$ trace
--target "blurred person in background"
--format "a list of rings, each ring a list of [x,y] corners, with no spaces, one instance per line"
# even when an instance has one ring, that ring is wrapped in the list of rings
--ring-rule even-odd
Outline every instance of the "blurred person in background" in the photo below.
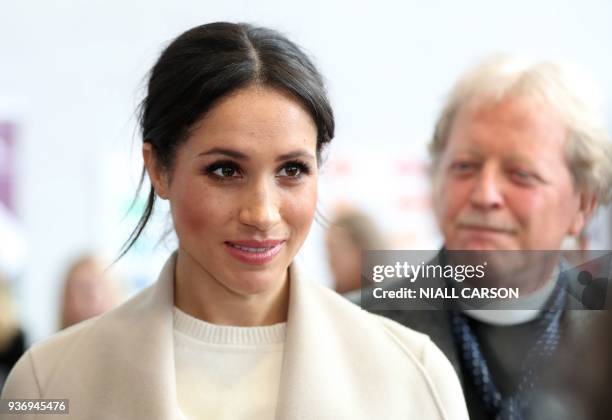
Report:
[[[253,419],[468,419],[459,381],[448,361],[426,336],[364,311],[324,287],[306,279],[293,260],[305,240],[313,220],[316,207],[320,156],[334,136],[334,117],[320,73],[300,48],[276,31],[251,25],[220,22],[198,26],[180,35],[165,48],[150,73],[147,95],[142,105],[143,161],[151,185],[147,206],[124,251],[128,250],[148,223],[157,199],[168,199],[179,247],[168,259],[156,283],[122,305],[90,321],[73,326],[29,350],[10,373],[2,398],[69,398],[71,418],[140,419],[145,420],[234,418]]]
[[[5,380],[9,372],[25,351],[26,346],[25,337],[18,325],[8,283],[0,272],[0,391],[2,388]]]
[[[68,269],[64,283],[64,289],[61,310],[61,329],[65,328],[103,313],[117,305],[120,300],[118,286],[113,278],[109,275],[100,259],[91,254],[87,254],[77,259],[71,263]]]
[[[338,293],[346,295],[347,293],[360,290],[361,286],[361,271],[362,251],[367,250],[379,250],[386,249],[386,242],[382,233],[370,216],[356,209],[344,209],[332,221],[326,233],[326,244],[329,264],[333,277],[333,287]],[[352,298],[356,292],[347,297]]]
[[[436,218],[444,239],[443,249],[431,264],[443,265],[453,251],[516,251],[498,264],[502,270],[514,263],[509,257],[528,254],[520,251],[560,250],[566,237],[580,235],[598,204],[608,204],[612,198],[612,150],[601,116],[584,81],[564,65],[551,62],[530,63],[513,57],[497,56],[482,63],[464,75],[452,89],[438,118],[430,148],[432,163],[433,204]],[[556,371],[552,362],[558,349],[579,338],[586,323],[596,317],[594,312],[569,310],[573,298],[566,288],[554,286],[562,284],[559,266],[552,263],[531,285],[533,291],[523,298],[530,300],[531,310],[458,310],[418,311],[400,310],[380,311],[383,315],[430,335],[450,359],[461,378],[471,419],[499,419],[542,418],[539,401],[533,402],[539,374],[545,373],[554,379]],[[370,298],[363,307],[376,308]]]

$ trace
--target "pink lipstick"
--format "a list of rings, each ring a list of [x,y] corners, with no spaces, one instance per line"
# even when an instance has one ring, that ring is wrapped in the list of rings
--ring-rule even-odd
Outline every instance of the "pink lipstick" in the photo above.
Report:
[[[228,253],[240,261],[248,264],[259,265],[263,265],[269,263],[281,250],[285,240],[266,240],[262,241],[254,240],[240,240],[236,241],[226,241],[225,246]]]

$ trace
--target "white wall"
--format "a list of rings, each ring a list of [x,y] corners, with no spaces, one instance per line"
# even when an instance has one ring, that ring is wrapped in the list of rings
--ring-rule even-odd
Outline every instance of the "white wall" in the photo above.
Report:
[[[67,259],[85,248],[100,249],[110,254],[118,249],[130,225],[119,220],[124,208],[116,204],[134,189],[139,168],[139,142],[133,113],[140,98],[144,75],[161,49],[172,37],[197,24],[218,20],[247,21],[280,29],[312,53],[326,77],[337,116],[338,129],[330,160],[347,157],[359,162],[360,181],[357,193],[366,207],[388,227],[397,222],[385,202],[394,191],[420,187],[406,184],[386,168],[386,161],[399,157],[424,159],[424,145],[445,91],[463,69],[488,53],[499,51],[572,60],[588,69],[602,88],[608,108],[612,103],[612,56],[610,52],[612,3],[604,1],[515,1],[511,2],[469,1],[300,1],[129,1],[109,0],[103,1],[4,1],[0,9],[0,117],[16,114],[22,129],[18,144],[17,209],[29,247],[29,260],[19,284],[24,322],[34,340],[45,336],[54,329],[58,287]],[[321,230],[316,227],[302,256],[325,281],[326,272],[320,242]],[[432,229],[426,220],[402,218],[404,228],[425,226],[423,235]],[[322,207],[329,203],[337,187],[322,186]],[[157,270],[165,251],[151,265],[151,273]],[[435,247],[436,239],[431,236],[422,246]]]

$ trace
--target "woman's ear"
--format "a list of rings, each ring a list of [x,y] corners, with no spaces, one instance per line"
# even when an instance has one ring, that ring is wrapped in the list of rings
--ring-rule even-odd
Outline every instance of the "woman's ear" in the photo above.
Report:
[[[158,196],[163,199],[168,199],[169,195],[169,185],[167,173],[166,171],[159,162],[155,154],[152,144],[148,142],[145,142],[142,149],[144,164],[153,188]]]

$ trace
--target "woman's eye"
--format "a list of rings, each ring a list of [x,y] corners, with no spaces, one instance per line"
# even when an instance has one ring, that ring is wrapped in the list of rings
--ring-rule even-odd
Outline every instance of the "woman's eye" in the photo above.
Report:
[[[300,168],[297,166],[293,165],[291,166],[287,166],[281,169],[280,173],[279,171],[279,176],[289,177],[294,178],[299,176],[301,172]]]
[[[241,175],[240,169],[234,164],[227,162],[220,162],[208,166],[205,170],[206,173],[216,178],[221,180],[240,177]]]
[[[278,173],[277,177],[282,177],[296,179],[300,178],[303,174],[308,174],[308,168],[304,164],[294,163],[289,163],[282,167]]]
[[[220,177],[224,177],[226,178],[235,176],[236,172],[235,168],[225,166],[216,169],[212,172],[216,175]]]

